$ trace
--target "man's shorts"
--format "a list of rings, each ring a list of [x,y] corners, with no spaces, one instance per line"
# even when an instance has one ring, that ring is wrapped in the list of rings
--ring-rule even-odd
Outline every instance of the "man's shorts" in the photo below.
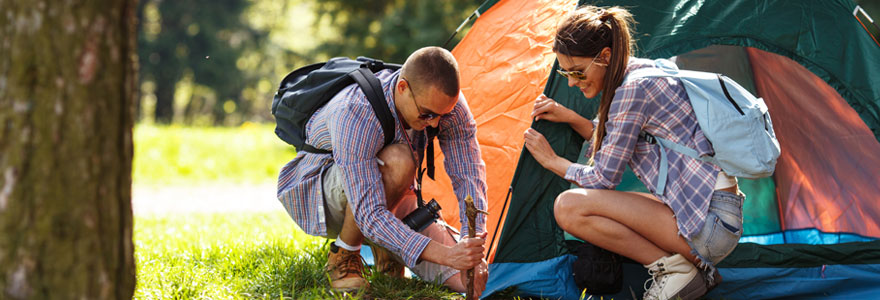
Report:
[[[327,238],[337,238],[341,230],[344,218],[344,210],[348,201],[344,188],[341,171],[335,164],[325,169],[322,176],[325,216],[325,222],[327,230]],[[423,261],[410,270],[424,280],[441,284],[460,271],[450,267],[427,261]],[[438,222],[431,225],[420,233],[438,242],[448,245],[454,244],[457,240],[452,231],[445,228],[445,223]],[[394,213],[397,218],[402,218],[416,207],[413,200],[410,206],[402,202]],[[404,265],[403,260],[397,253],[392,253],[395,260]],[[380,247],[368,239],[364,239],[372,247]]]
[[[720,190],[716,190],[713,194],[710,203],[709,211],[704,226],[689,243],[691,248],[695,250],[697,255],[703,263],[714,266],[729,255],[735,248],[743,232],[743,225],[742,207],[744,199],[743,195]]]

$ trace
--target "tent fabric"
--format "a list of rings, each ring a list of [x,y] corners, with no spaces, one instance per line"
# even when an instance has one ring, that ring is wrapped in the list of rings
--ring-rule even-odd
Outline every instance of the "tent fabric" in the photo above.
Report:
[[[740,243],[734,253],[720,263],[717,267],[724,268],[753,268],[757,267],[772,268],[791,267],[789,268],[812,267],[827,265],[880,264],[880,241],[873,241],[869,242],[854,242],[826,245],[791,244],[765,245],[750,243]]]
[[[629,7],[638,23],[636,27],[639,56],[654,58],[664,58],[713,45],[735,45],[756,48],[791,58],[811,71],[838,91],[871,130],[875,138],[880,139],[880,67],[880,49],[852,14],[856,4],[849,0],[825,0],[779,1],[752,0],[739,2],[683,0],[673,1],[616,0],[595,1],[597,5],[617,5]]]
[[[514,171],[513,167],[519,157],[523,144],[522,134],[529,125],[529,117],[534,99],[540,94],[548,76],[554,57],[550,45],[557,21],[562,12],[572,9],[576,1],[502,1],[491,6],[479,16],[468,33],[452,51],[459,64],[463,95],[467,98],[478,127],[478,139],[487,171],[488,205],[487,231],[492,235],[501,215],[501,211]],[[436,181],[426,180],[422,183],[425,199],[435,198],[442,207],[441,214],[445,221],[455,227],[460,226],[457,201],[452,191],[451,184],[442,164],[443,154],[438,150],[434,158],[437,163]]]
[[[637,57],[662,58],[678,56],[680,67],[725,73],[767,101],[784,152],[773,178],[740,181],[740,188],[746,191],[744,236],[739,247],[719,267],[726,280],[709,296],[726,298],[809,297],[854,297],[877,293],[876,262],[862,255],[837,251],[822,252],[822,244],[880,252],[876,242],[880,220],[875,201],[880,193],[876,144],[880,133],[880,50],[852,16],[855,4],[848,0],[765,1],[754,0],[734,2],[686,0],[657,2],[642,0],[598,0],[589,4],[626,6],[637,20]],[[547,281],[558,277],[560,273],[532,273],[549,267],[565,273],[568,254],[564,235],[554,221],[552,207],[555,196],[569,187],[569,183],[541,167],[522,147],[521,132],[529,126],[545,134],[556,154],[575,161],[584,140],[566,125],[540,121],[526,122],[536,92],[521,103],[509,94],[522,91],[523,85],[495,82],[464,83],[476,92],[483,89],[491,91],[480,105],[511,108],[516,114],[492,111],[490,116],[505,115],[515,120],[498,127],[479,127],[481,146],[507,150],[503,159],[484,152],[486,162],[499,160],[501,170],[486,167],[490,175],[510,180],[509,203],[492,262],[488,291],[498,291],[514,285],[528,296],[542,295]],[[544,93],[586,117],[595,116],[596,100],[584,99],[577,89],[568,88],[563,77],[539,71],[555,69],[548,39],[525,37],[539,32],[528,30],[515,34],[504,30],[523,20],[523,12],[514,9],[498,19],[502,30],[491,34],[510,34],[529,41],[529,49],[541,49],[543,57],[537,60],[506,60],[505,65],[525,64],[544,76]],[[495,37],[479,36],[479,47],[455,49],[456,58],[468,60],[471,71],[462,71],[463,82],[468,82],[465,72],[491,73],[514,77],[513,73],[496,71],[497,62],[485,60],[489,52],[530,51],[521,47],[527,43],[498,44]],[[479,32],[476,25],[489,26],[487,17],[500,7],[525,9],[527,1],[500,1],[488,9],[464,40]],[[490,208],[499,211],[509,187],[503,181],[490,186]],[[782,261],[798,257],[815,257],[812,265],[772,265],[774,252]],[[556,11],[541,10],[549,25],[574,6],[559,5]],[[636,269],[625,274],[625,282],[635,282],[645,275],[637,264],[624,264]],[[640,185],[632,176],[625,179],[617,189],[636,190]],[[560,298],[579,297],[581,293],[570,291],[564,278],[556,286],[566,294]],[[639,287],[613,298],[622,299],[641,294]],[[822,288],[797,287],[797,280],[809,281]],[[806,243],[802,245],[758,245],[746,241],[765,243]],[[853,257],[852,262],[840,263],[836,257]],[[516,172],[507,173],[516,160]],[[494,225],[499,215],[492,216],[489,223]],[[466,93],[472,103],[476,98]]]
[[[876,238],[862,236],[850,233],[828,232],[822,232],[816,229],[807,229],[789,230],[764,234],[759,234],[744,236],[740,239],[739,243],[755,243],[764,245],[785,244],[797,244],[820,245],[854,242],[867,242],[876,240]]]
[[[490,295],[500,292],[507,287],[516,286],[516,294],[550,299],[578,299],[581,293],[573,281],[571,264],[576,258],[572,255],[563,255],[548,260],[531,263],[494,263],[490,265],[489,272],[490,276],[483,295]]]
[[[725,281],[705,297],[713,299],[859,299],[873,299],[877,297],[877,282],[880,282],[880,264],[861,264],[859,265],[832,265],[804,268],[759,268],[737,269],[719,269]]]
[[[748,52],[754,69],[756,86],[759,95],[765,98],[771,114],[778,139],[785,148],[778,161],[775,175],[783,230],[792,229],[815,228],[824,232],[845,232],[880,238],[880,207],[876,200],[880,195],[880,144],[874,137],[870,129],[863,123],[854,109],[847,104],[839,94],[821,79],[790,59],[749,47]],[[875,68],[880,69],[879,61]]]

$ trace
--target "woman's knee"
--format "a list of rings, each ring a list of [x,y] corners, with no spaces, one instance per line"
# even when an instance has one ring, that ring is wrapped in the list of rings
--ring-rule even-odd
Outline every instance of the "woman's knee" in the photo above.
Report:
[[[587,208],[589,200],[589,191],[585,189],[570,189],[558,195],[554,203],[554,215],[557,222],[561,228],[565,229],[570,227],[580,217],[587,215]]]

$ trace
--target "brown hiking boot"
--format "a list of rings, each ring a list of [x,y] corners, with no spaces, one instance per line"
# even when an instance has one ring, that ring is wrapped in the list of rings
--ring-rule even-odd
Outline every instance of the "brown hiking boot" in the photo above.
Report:
[[[383,247],[376,245],[372,245],[371,249],[374,258],[374,262],[376,270],[391,277],[402,278],[404,277],[404,265],[396,260],[391,252]]]
[[[333,290],[341,292],[348,292],[367,287],[369,285],[363,277],[364,267],[363,260],[358,251],[350,251],[340,248],[331,242],[331,247],[327,264],[325,268],[330,275],[331,280],[330,285]]]

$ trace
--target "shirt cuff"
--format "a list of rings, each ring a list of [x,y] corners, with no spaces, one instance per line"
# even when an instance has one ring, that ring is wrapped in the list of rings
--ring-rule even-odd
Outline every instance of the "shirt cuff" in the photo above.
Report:
[[[405,264],[410,268],[414,268],[419,261],[420,256],[431,240],[430,238],[420,234],[415,233],[407,240],[403,250],[402,258]]]
[[[568,168],[564,177],[564,179],[568,180],[568,181],[577,183],[578,172],[583,168],[589,167],[588,166],[575,163],[572,163]]]

